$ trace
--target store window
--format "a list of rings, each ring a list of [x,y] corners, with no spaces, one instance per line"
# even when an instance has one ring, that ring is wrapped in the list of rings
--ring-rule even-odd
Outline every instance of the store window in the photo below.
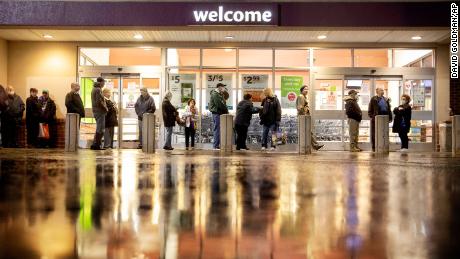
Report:
[[[433,50],[429,49],[394,49],[394,63],[395,67],[434,67],[433,56]]]
[[[321,67],[352,67],[352,62],[351,49],[313,49],[313,57],[314,63],[313,61],[314,66]]]
[[[318,141],[335,142],[341,142],[342,140],[342,132],[343,128],[342,124],[343,120],[324,120],[320,119],[322,120],[315,120],[314,124],[316,140]]]
[[[214,67],[235,67],[236,65],[236,49],[231,48],[228,48],[224,49],[203,49],[203,66]]]
[[[343,98],[342,94],[343,82],[342,80],[328,79],[316,79],[314,85],[315,106],[315,110],[342,110]]]
[[[432,80],[406,80],[404,83],[403,94],[408,94],[411,98],[412,109],[415,111],[432,111],[432,84],[433,84]]]
[[[344,81],[345,86],[345,90],[344,94],[347,95],[350,90],[354,90],[358,91],[358,105],[360,106],[361,110],[365,111],[368,110],[368,105],[372,96],[375,94],[370,92],[372,91],[371,87],[371,81],[372,80],[368,79],[356,78],[358,79],[349,79]]]
[[[133,65],[142,66],[140,65],[159,66],[161,63],[161,48],[141,47],[143,48],[80,48],[80,65],[85,66],[85,65],[100,66],[135,66]]]
[[[273,59],[272,50],[270,49],[240,49],[239,52],[239,66],[248,67],[272,67],[273,63]]]
[[[278,67],[310,67],[310,65],[309,50],[288,50],[279,49],[275,50],[275,66]]]
[[[180,49],[170,48],[168,49],[167,50],[167,65],[170,66],[174,67],[185,66],[199,66],[200,64],[200,50],[198,49]]]
[[[354,49],[354,67],[392,67],[392,49]]]

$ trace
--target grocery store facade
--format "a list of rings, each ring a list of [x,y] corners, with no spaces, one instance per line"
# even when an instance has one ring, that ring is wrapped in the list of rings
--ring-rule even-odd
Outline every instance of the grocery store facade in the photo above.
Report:
[[[218,3],[93,2],[41,1],[19,2],[0,2],[1,9],[8,15],[0,16],[0,84],[13,85],[24,100],[30,88],[48,89],[58,105],[58,117],[63,119],[65,115],[64,98],[74,80],[80,82],[88,119],[83,120],[80,135],[81,146],[89,146],[94,130],[94,122],[91,118],[90,93],[95,77],[105,77],[120,111],[120,126],[117,131],[116,144],[121,148],[131,148],[137,145],[137,118],[133,108],[143,86],[154,96],[158,109],[165,91],[173,92],[173,104],[182,110],[188,99],[195,98],[199,104],[200,118],[197,140],[203,148],[209,147],[212,137],[210,112],[206,110],[210,91],[219,82],[226,84],[230,97],[227,104],[232,114],[245,92],[252,92],[256,106],[260,102],[262,88],[271,87],[282,102],[283,112],[281,125],[288,137],[288,144],[283,149],[292,151],[296,150],[297,134],[296,112],[293,105],[300,86],[308,84],[311,110],[316,138],[325,144],[326,150],[345,150],[348,146],[348,128],[344,110],[343,98],[351,88],[360,91],[359,103],[365,115],[360,131],[362,146],[369,148],[369,119],[366,114],[367,106],[377,87],[383,88],[393,107],[399,105],[400,94],[411,94],[413,109],[411,137],[411,147],[420,150],[436,150],[438,125],[449,118],[449,110],[451,101],[449,71],[450,4],[445,2],[401,3],[339,3],[335,2],[267,3]],[[261,128],[255,115],[249,131],[250,142],[254,145],[260,143]],[[178,147],[183,145],[183,129],[176,127],[174,141]],[[392,148],[396,149],[399,138],[390,133]]]

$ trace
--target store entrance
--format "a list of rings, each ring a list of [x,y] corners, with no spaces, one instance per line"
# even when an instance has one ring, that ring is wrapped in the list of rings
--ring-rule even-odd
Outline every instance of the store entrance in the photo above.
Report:
[[[159,68],[152,67],[139,69],[135,67],[125,67],[121,69],[124,73],[118,72],[119,68],[109,68],[97,67],[93,68],[86,68],[80,78],[81,90],[81,94],[84,100],[87,115],[91,113],[91,94],[92,86],[97,77],[101,76],[106,80],[105,87],[112,91],[111,99],[115,104],[118,110],[118,127],[115,127],[114,141],[113,148],[137,148],[139,141],[138,117],[135,111],[135,104],[140,94],[140,89],[145,86],[149,93],[154,99],[158,110],[159,102],[160,78],[161,74]],[[80,147],[86,147],[90,146],[95,129],[95,123],[92,117],[82,120],[82,126],[80,132]]]
[[[359,96],[358,103],[363,113],[363,119],[360,125],[359,140],[359,146],[365,150],[370,150],[370,119],[368,115],[368,105],[371,99],[375,94],[376,88],[382,88],[385,92],[385,96],[390,98],[390,103],[392,108],[399,106],[400,98],[401,94],[408,94],[415,97],[412,101],[413,110],[412,114],[411,129],[409,135],[411,142],[410,144],[412,149],[421,150],[432,150],[433,146],[432,142],[432,129],[433,113],[431,110],[431,103],[432,79],[419,80],[414,78],[423,78],[424,76],[389,75],[385,76],[339,75],[315,75],[313,79],[314,83],[314,88],[311,94],[313,111],[313,117],[315,134],[318,141],[325,145],[324,150],[349,150],[349,144],[348,120],[345,114],[345,104],[343,99],[351,89],[359,91]],[[391,132],[392,124],[390,124],[390,150],[398,150],[400,147],[400,140],[397,134]]]

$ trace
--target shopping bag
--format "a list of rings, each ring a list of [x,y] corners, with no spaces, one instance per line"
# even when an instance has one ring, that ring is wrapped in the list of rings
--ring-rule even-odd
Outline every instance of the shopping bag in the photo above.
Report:
[[[287,140],[287,137],[285,133],[282,129],[278,128],[276,132],[273,134],[272,135],[272,143],[274,143],[276,145],[282,145],[286,144]]]
[[[50,138],[49,133],[49,128],[48,124],[42,123],[40,123],[39,126],[39,136],[38,136],[39,138],[48,139]]]

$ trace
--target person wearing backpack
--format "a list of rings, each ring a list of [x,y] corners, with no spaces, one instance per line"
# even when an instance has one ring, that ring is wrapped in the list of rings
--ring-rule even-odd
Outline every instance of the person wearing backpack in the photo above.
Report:
[[[260,119],[260,124],[263,125],[262,144],[262,150],[266,150],[268,146],[268,140],[269,132],[271,132],[271,135],[276,134],[280,124],[281,118],[281,106],[279,101],[277,97],[273,93],[272,88],[265,88],[263,92],[265,96],[261,104],[262,108],[259,113]],[[276,150],[276,143],[273,143],[273,139],[271,145],[271,150]]]

